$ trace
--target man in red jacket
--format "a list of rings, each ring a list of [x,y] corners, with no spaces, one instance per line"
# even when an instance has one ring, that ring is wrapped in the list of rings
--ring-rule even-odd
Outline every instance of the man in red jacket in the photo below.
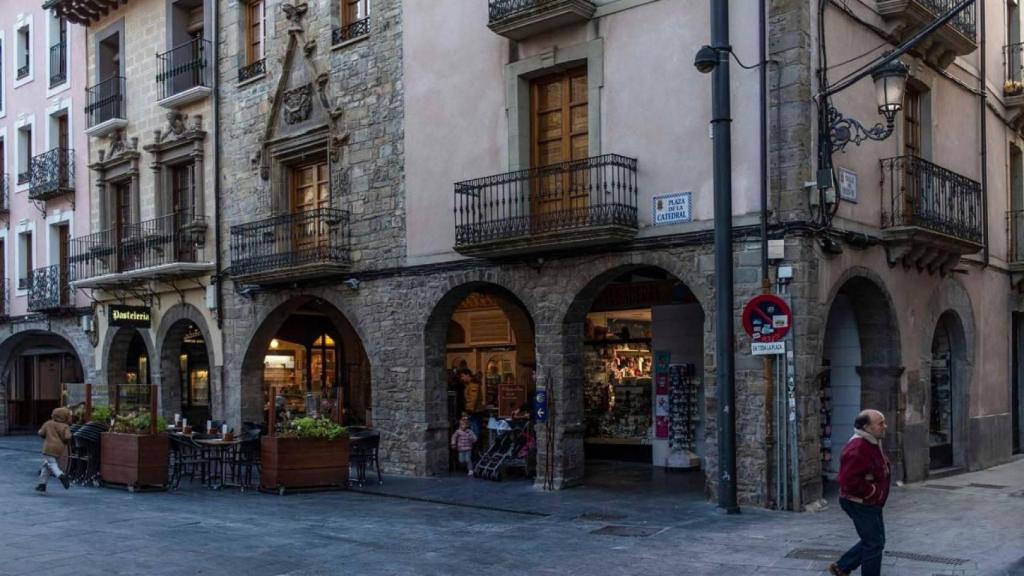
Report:
[[[846,576],[860,566],[862,576],[880,576],[882,556],[885,543],[885,534],[882,509],[887,499],[890,483],[890,466],[881,442],[887,427],[884,415],[876,410],[864,410],[856,418],[854,424],[854,436],[848,441],[841,454],[839,478],[841,507],[852,520],[860,540],[835,563],[829,567],[833,576]]]

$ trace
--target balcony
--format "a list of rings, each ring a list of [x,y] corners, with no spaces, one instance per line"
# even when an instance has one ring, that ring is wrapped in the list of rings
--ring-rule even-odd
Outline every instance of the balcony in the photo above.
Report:
[[[74,150],[65,148],[56,148],[32,158],[31,163],[31,175],[29,185],[29,199],[39,201],[43,201],[74,193]]]
[[[89,136],[101,137],[127,126],[125,107],[125,77],[115,76],[86,89],[87,103],[85,111],[88,121],[88,127],[85,131]]]
[[[496,33],[510,39],[519,40],[553,29],[588,21],[593,17],[596,7],[590,0],[489,0],[489,12],[488,27]]]
[[[5,319],[10,317],[10,292],[8,288],[8,279],[4,278],[0,282],[0,319]]]
[[[1007,212],[1008,252],[1007,259],[1008,265],[1011,275],[1011,282],[1015,287],[1020,285],[1024,280],[1024,210],[1015,210]]]
[[[232,226],[230,234],[231,273],[237,282],[244,284],[270,285],[329,278],[347,273],[351,265],[349,249],[349,215],[347,211],[329,208],[320,208],[307,211],[285,214],[246,224]]]
[[[942,68],[947,67],[956,57],[972,53],[977,47],[976,3],[971,5],[961,12],[950,22],[925,39],[915,50],[924,56],[926,60]],[[961,0],[877,0],[877,12],[892,26],[888,31],[896,43],[904,41],[943,14],[957,5]]]
[[[604,155],[590,158],[491,176],[455,184],[455,250],[463,255],[485,257],[501,257],[614,243],[632,239],[638,232],[636,160],[616,155]]]
[[[209,41],[197,37],[163,54],[157,54],[158,72],[156,76],[158,87],[158,105],[172,110],[208,97],[212,91],[210,77],[211,59],[213,54]]]
[[[332,29],[332,45],[338,45],[367,36],[369,33],[370,18],[366,17],[344,26],[338,27]]]
[[[26,171],[17,173],[17,185],[24,185],[29,183],[31,179],[31,171],[30,170]]]
[[[80,288],[103,288],[134,281],[156,280],[167,281],[206,274],[215,266],[206,251],[207,218],[187,212],[178,212],[169,215],[126,226],[118,234],[113,230],[106,230],[71,240],[70,248],[71,280],[74,286]]]
[[[241,83],[263,76],[266,72],[266,59],[260,59],[250,64],[240,67],[238,71],[238,82]]]
[[[961,256],[978,252],[983,248],[983,218],[980,183],[915,156],[903,156],[882,160],[882,222],[883,236],[890,265],[900,262],[906,267],[915,266],[920,271],[945,274],[958,263]]]
[[[67,46],[66,42],[62,41],[50,47],[49,56],[49,87],[53,88],[67,82]]]
[[[9,187],[7,175],[4,173],[0,172],[0,216],[9,214],[10,209],[9,198]]]
[[[33,312],[58,312],[72,307],[71,288],[68,279],[67,269],[57,264],[33,270],[28,283],[28,311]]]

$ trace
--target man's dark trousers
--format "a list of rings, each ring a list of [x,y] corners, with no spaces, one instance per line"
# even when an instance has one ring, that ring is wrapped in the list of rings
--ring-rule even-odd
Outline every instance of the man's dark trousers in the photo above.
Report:
[[[844,554],[837,563],[844,572],[851,573],[860,566],[862,576],[880,576],[882,557],[885,541],[885,534],[883,516],[881,507],[863,505],[841,497],[840,505],[853,522],[860,541]]]

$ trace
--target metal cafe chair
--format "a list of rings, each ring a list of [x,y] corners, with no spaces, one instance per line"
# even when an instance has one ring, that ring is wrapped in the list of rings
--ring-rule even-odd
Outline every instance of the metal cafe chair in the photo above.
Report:
[[[356,473],[354,483],[362,486],[366,479],[366,470],[368,466],[373,466],[376,471],[378,484],[383,484],[379,463],[379,454],[380,432],[373,430],[365,430],[350,436],[350,465],[355,467]]]

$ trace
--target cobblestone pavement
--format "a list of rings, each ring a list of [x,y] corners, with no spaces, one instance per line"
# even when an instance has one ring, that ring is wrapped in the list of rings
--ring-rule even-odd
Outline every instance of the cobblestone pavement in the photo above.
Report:
[[[437,479],[385,478],[384,487],[369,486],[359,491],[277,496],[184,486],[176,492],[131,494],[118,490],[76,487],[64,492],[54,481],[45,495],[32,491],[39,462],[34,438],[0,438],[0,575],[194,575],[227,576],[544,574],[549,575],[823,575],[830,560],[853,541],[853,529],[834,501],[822,512],[797,514],[746,508],[737,516],[723,516],[700,497],[698,475],[642,476],[642,471],[629,471],[616,482],[596,481],[585,487],[553,493],[541,492],[522,482],[493,483],[459,477]],[[992,469],[895,489],[886,510],[888,545],[884,575],[1024,575],[1024,459]]]

